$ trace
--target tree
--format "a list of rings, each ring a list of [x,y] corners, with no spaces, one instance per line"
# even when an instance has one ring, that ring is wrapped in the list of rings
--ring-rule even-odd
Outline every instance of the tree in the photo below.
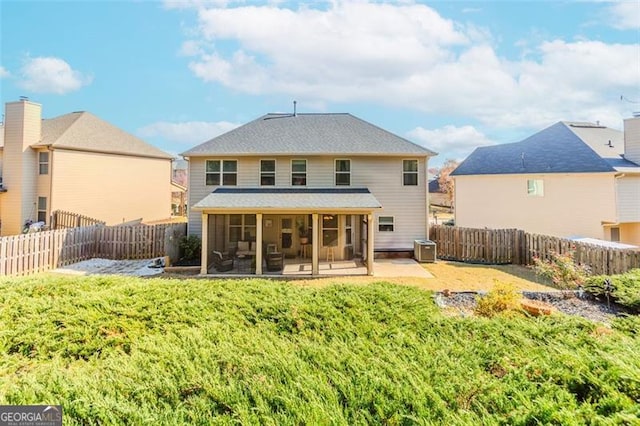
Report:
[[[445,194],[450,205],[453,207],[454,193],[454,182],[450,175],[458,166],[460,164],[456,160],[448,159],[439,170],[438,177],[438,183],[441,191]]]

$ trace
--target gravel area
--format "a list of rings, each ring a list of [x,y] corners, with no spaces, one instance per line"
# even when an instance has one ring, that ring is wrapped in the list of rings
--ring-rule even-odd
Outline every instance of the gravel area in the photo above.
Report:
[[[132,260],[114,260],[96,258],[83,261],[53,270],[52,272],[61,274],[72,275],[118,275],[141,276],[146,276],[159,274],[163,272],[163,268],[151,268],[148,266],[154,264],[156,259]]]
[[[576,315],[594,321],[608,323],[617,316],[629,313],[626,309],[613,303],[609,305],[604,301],[595,300],[590,295],[584,294],[580,298],[575,292],[566,292],[556,291],[554,292],[523,292],[523,296],[528,299],[545,302],[551,305],[560,312],[570,315]],[[474,307],[476,306],[476,298],[487,292],[460,292],[458,293],[450,293],[447,297],[442,293],[436,293],[434,297],[437,305],[447,312],[464,316],[472,315]]]

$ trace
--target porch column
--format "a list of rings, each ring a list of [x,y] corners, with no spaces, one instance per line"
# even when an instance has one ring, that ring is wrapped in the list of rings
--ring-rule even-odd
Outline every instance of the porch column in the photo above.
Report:
[[[209,215],[203,212],[202,215],[202,226],[201,249],[201,269],[200,273],[205,276],[208,272],[208,217]]]
[[[312,275],[318,275],[319,273],[319,223],[318,219],[319,215],[317,213],[313,213],[312,216]]]
[[[262,250],[263,242],[263,217],[262,213],[256,213],[256,251],[255,255],[256,265],[256,269],[255,271],[256,275],[262,275],[263,271],[262,272],[263,256]]]
[[[372,214],[368,214],[367,217],[367,275],[373,275],[374,263],[374,217]]]

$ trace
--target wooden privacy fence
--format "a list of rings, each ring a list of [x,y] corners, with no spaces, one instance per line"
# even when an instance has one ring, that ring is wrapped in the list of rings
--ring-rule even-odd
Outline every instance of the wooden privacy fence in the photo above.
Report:
[[[182,236],[186,235],[186,223],[174,224],[143,225],[106,227],[96,226],[64,229],[25,234],[0,238],[0,275],[26,275],[46,271],[96,257],[111,259],[145,259],[168,255],[176,261],[179,253],[178,245]]]
[[[578,242],[556,237],[526,233],[525,231],[514,229],[475,229],[435,225],[430,228],[430,239],[436,242],[438,258],[473,263],[529,265],[534,264],[534,258],[550,259],[553,253],[563,254],[572,253],[576,263],[588,266],[594,274],[603,274],[610,275],[623,273],[631,269],[640,268],[640,250],[619,249]]]
[[[430,231],[430,239],[436,242],[438,258],[473,263],[507,264],[514,263],[514,256],[517,252],[514,246],[518,243],[515,238],[517,234],[513,229],[494,230],[462,228],[447,226],[431,226]]]
[[[61,210],[57,210],[51,213],[51,229],[59,229],[76,228],[97,225],[105,225],[105,222],[82,215]]]

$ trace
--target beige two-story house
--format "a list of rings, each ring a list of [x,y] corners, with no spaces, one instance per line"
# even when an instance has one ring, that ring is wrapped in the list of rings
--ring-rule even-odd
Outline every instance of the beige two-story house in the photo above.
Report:
[[[415,240],[428,236],[428,220],[427,163],[433,152],[349,114],[268,114],[182,153],[189,161],[189,233],[202,237],[202,274],[211,272],[212,256],[227,251],[248,253],[255,257],[255,274],[263,273],[263,258],[267,249],[281,253],[288,258],[310,258],[309,274],[318,275],[322,261],[362,258],[370,275],[373,271],[374,251],[411,251]]]
[[[48,223],[51,213],[56,210],[63,210],[97,219],[111,225],[137,220],[151,221],[168,218],[171,213],[171,156],[88,112],[75,112],[44,120],[41,116],[41,105],[25,99],[5,104],[5,123],[1,128],[0,155],[0,235],[12,235],[21,233],[27,221]]]
[[[457,226],[477,228],[518,228],[534,233],[563,237],[600,239],[640,246],[640,116],[624,120],[624,132],[592,123],[560,122],[541,131],[520,142],[477,148],[452,174],[455,184],[455,222]]]

